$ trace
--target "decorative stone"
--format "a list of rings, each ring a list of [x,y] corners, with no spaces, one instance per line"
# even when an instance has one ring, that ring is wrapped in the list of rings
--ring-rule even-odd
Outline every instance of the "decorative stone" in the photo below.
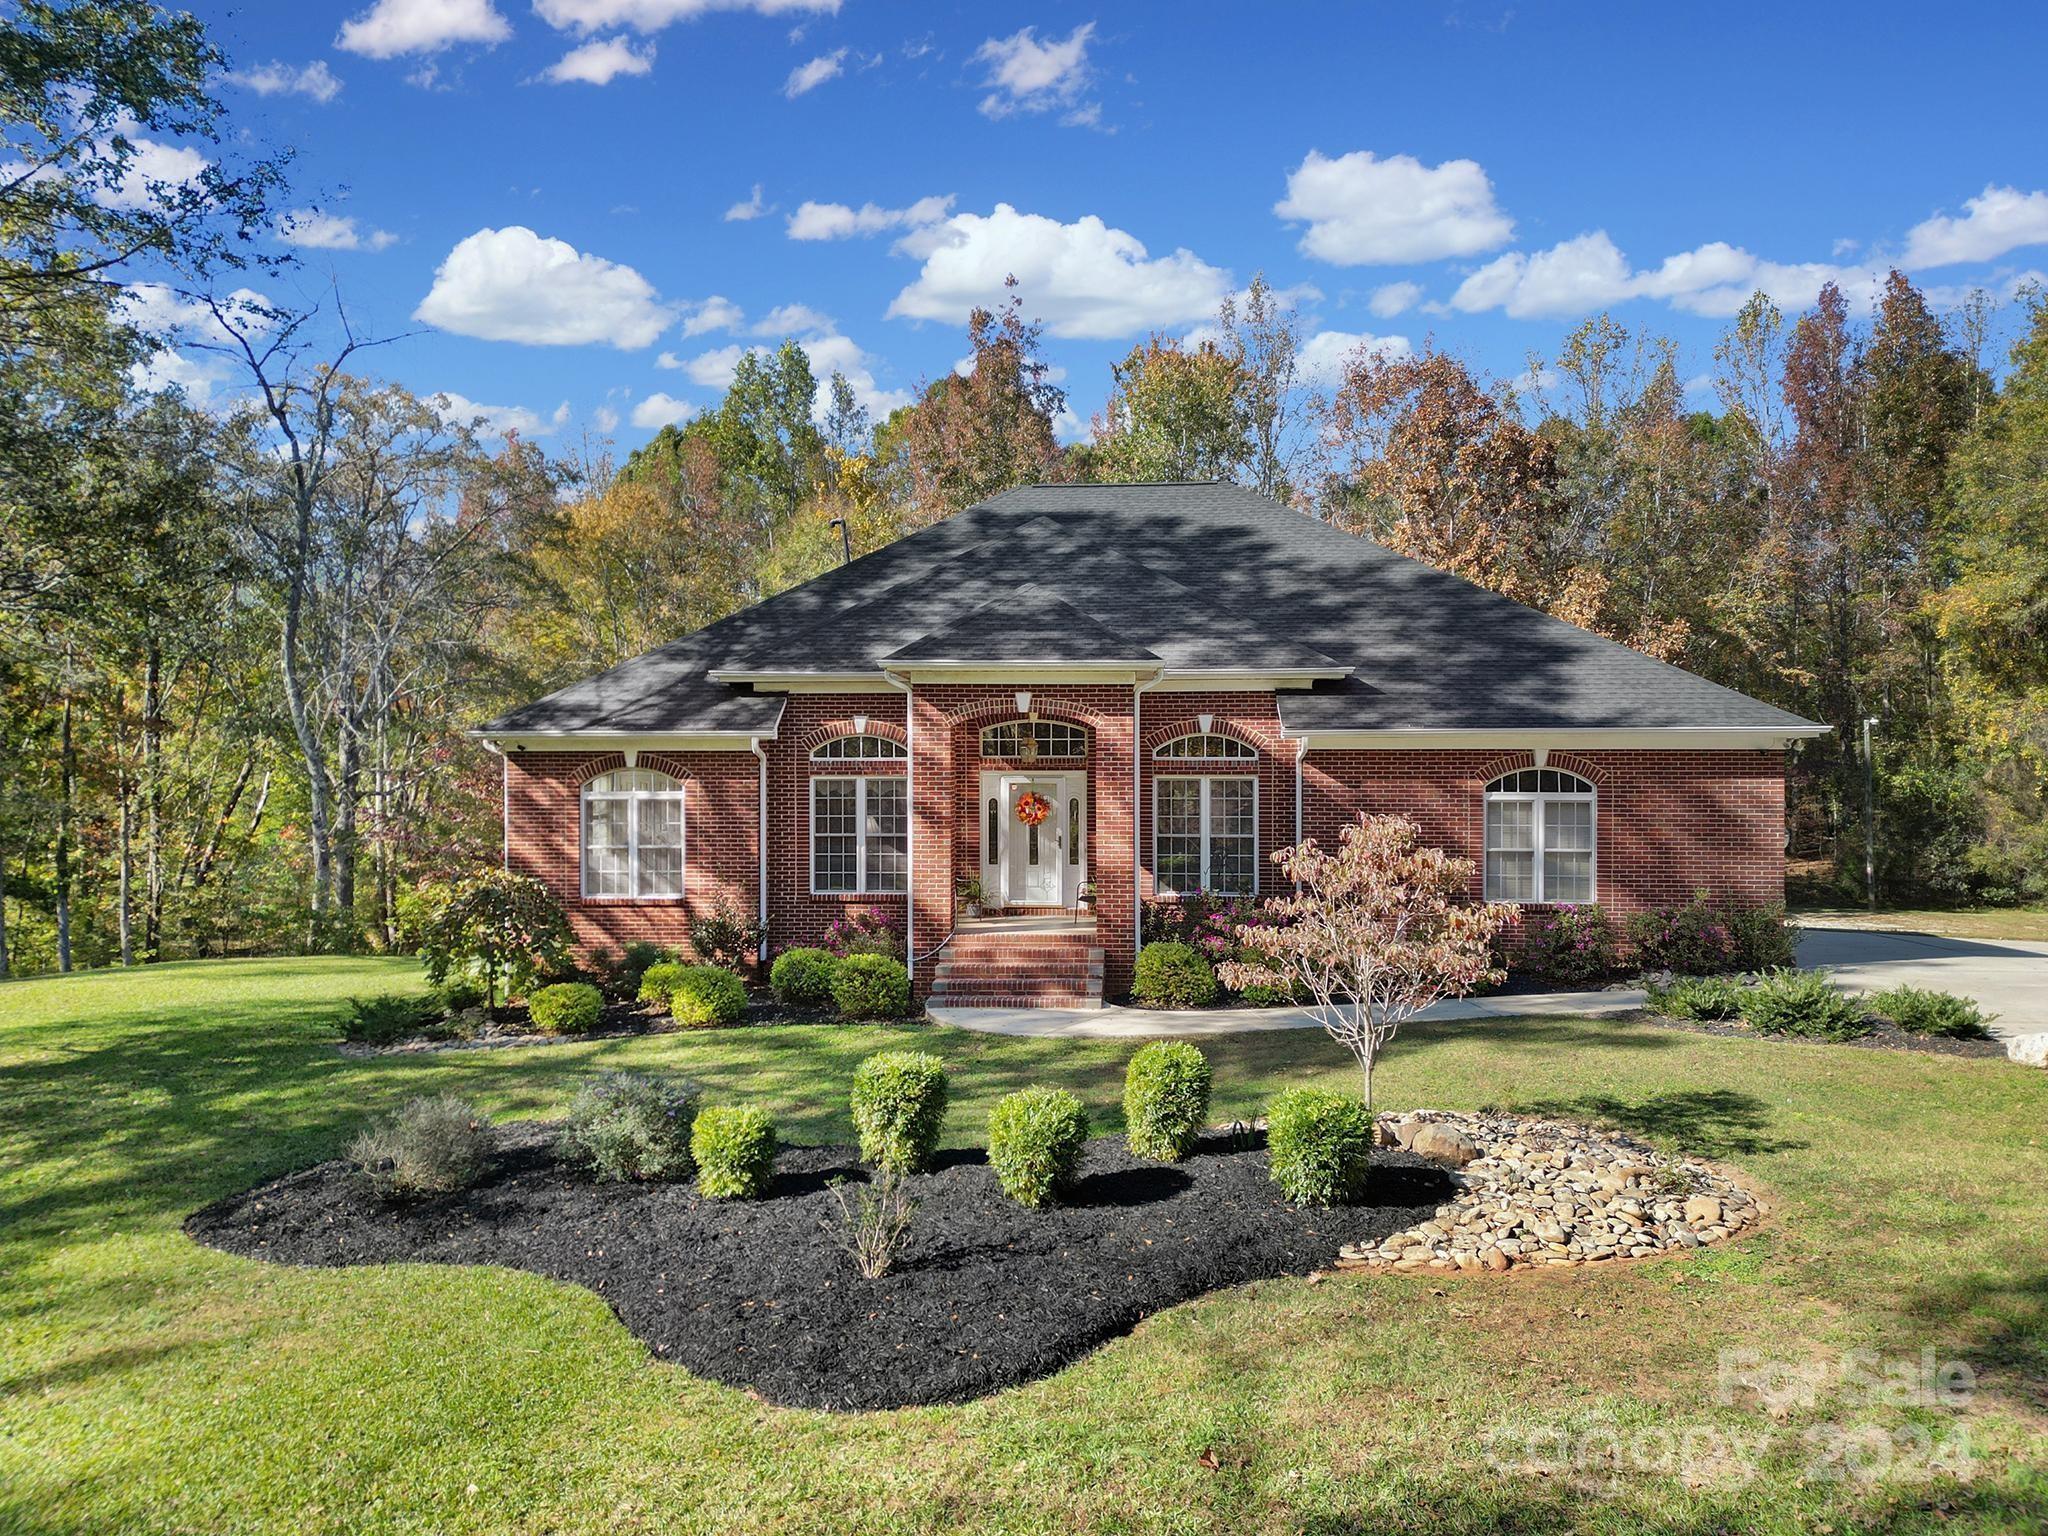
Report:
[[[1464,1133],[1440,1123],[1433,1122],[1420,1126],[1407,1143],[1409,1150],[1421,1156],[1463,1167],[1477,1160],[1482,1155],[1479,1146]]]
[[[1719,1224],[1723,1217],[1722,1202],[1710,1196],[1699,1196],[1686,1200],[1684,1208],[1684,1220],[1695,1228]]]
[[[2048,1033],[2034,1033],[2007,1038],[2006,1051],[2009,1059],[2020,1064],[2048,1069]]]

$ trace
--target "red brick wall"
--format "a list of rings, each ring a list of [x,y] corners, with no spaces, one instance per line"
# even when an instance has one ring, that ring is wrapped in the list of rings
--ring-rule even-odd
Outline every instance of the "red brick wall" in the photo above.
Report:
[[[752,915],[757,904],[757,759],[749,752],[640,753],[637,765],[669,773],[684,781],[684,897],[677,899],[584,899],[581,894],[580,834],[582,786],[595,776],[625,766],[619,753],[511,752],[506,768],[507,860],[511,870],[541,879],[562,903],[584,958],[636,939],[687,948],[689,922],[730,901]]]
[[[832,919],[855,909],[873,908],[888,913],[901,931],[908,899],[902,894],[811,894],[809,781],[814,774],[873,776],[904,772],[905,762],[852,765],[810,762],[810,752],[826,739],[854,733],[855,716],[867,716],[868,733],[903,742],[906,700],[900,691],[888,690],[873,694],[789,694],[776,741],[765,744],[770,760],[769,802],[770,920],[772,950],[820,943]]]
[[[1779,751],[1553,751],[1547,764],[1593,781],[1597,789],[1596,896],[1600,903],[1621,912],[1680,902],[1699,890],[1758,902],[1783,900],[1784,867],[1784,760]],[[1484,787],[1501,773],[1535,764],[1530,751],[1310,751],[1304,766],[1304,832],[1327,843],[1358,812],[1407,814],[1418,823],[1423,840],[1476,862],[1482,860]],[[1473,895],[1480,895],[1481,872],[1475,868]]]
[[[1141,790],[1139,809],[1143,867],[1141,877],[1146,898],[1154,896],[1153,845],[1154,778],[1158,775],[1237,776],[1253,773],[1258,781],[1259,826],[1256,864],[1259,893],[1270,893],[1275,875],[1269,855],[1294,841],[1294,742],[1280,739],[1276,698],[1272,692],[1183,693],[1154,691],[1142,697]],[[1201,730],[1200,716],[1211,714],[1210,733],[1238,740],[1258,750],[1258,762],[1230,762],[1154,761],[1152,754],[1163,743]]]

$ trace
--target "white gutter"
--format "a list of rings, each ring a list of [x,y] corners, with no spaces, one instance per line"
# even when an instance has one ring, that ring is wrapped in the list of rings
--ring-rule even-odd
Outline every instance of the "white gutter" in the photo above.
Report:
[[[758,892],[757,923],[760,930],[757,960],[764,965],[767,961],[769,946],[768,930],[769,908],[768,885],[769,868],[768,835],[768,780],[769,762],[760,737],[751,743],[751,750],[758,760],[757,846],[757,888]]]
[[[1445,750],[1477,746],[1523,749],[1682,749],[1708,750],[1781,749],[1793,741],[1823,735],[1833,728],[1808,722],[1782,727],[1676,727],[1509,730],[1482,728],[1433,728],[1362,730],[1289,728],[1283,723],[1279,734],[1322,750]]]
[[[1133,953],[1134,961],[1143,944],[1142,878],[1143,848],[1142,766],[1143,760],[1141,695],[1163,680],[1166,674],[1163,668],[1151,678],[1134,684],[1133,689],[1133,897],[1134,932],[1133,939]]]
[[[884,682],[901,690],[905,697],[906,801],[909,824],[907,830],[906,855],[905,960],[907,976],[914,981],[917,953],[914,940],[917,827],[918,822],[915,779],[915,713],[913,692],[909,682],[885,669],[881,675]]]
[[[1304,760],[1309,748],[1309,741],[1304,737],[1298,741],[1294,762],[1294,842],[1298,847],[1303,837],[1303,802]]]

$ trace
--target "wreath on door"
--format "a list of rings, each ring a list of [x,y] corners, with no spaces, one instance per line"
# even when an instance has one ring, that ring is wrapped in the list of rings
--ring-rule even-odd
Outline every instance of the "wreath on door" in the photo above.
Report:
[[[1015,807],[1018,820],[1026,826],[1037,826],[1046,821],[1052,809],[1052,803],[1047,797],[1034,791],[1027,790],[1020,796]]]

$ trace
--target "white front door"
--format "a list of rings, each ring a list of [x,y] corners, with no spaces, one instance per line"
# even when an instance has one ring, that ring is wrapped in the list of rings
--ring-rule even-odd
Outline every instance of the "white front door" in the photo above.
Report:
[[[1084,776],[1074,774],[1034,776],[1002,775],[993,786],[998,807],[998,866],[1001,883],[1000,901],[1011,906],[1068,906],[1077,898],[1080,885],[1085,879]],[[1050,807],[1043,821],[1033,826],[1018,818],[1018,805],[1028,792],[1042,796]]]

